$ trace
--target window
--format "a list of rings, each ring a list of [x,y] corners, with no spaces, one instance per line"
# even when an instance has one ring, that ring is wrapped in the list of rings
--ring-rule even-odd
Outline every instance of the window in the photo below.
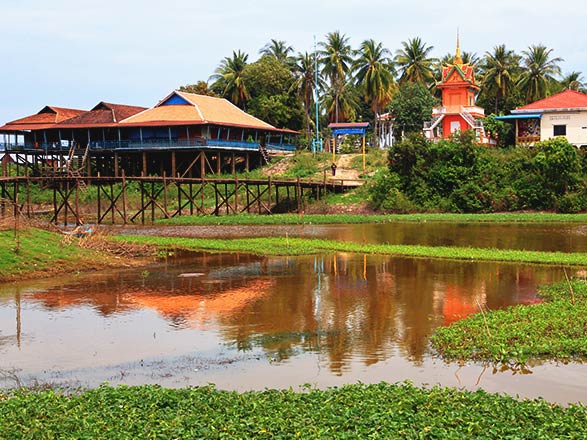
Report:
[[[553,128],[553,135],[556,136],[566,136],[566,125],[554,125]]]

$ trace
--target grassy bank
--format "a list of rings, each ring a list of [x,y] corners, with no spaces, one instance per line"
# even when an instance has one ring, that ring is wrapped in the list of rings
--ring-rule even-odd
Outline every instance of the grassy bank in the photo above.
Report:
[[[485,360],[522,364],[531,358],[542,358],[562,360],[577,359],[587,359],[587,285],[584,280],[571,282],[572,292],[566,282],[541,288],[540,294],[546,302],[528,306],[521,305],[502,310],[480,313],[454,323],[447,327],[437,329],[431,340],[433,347],[446,359]]]
[[[302,255],[329,252],[346,252],[446,259],[515,262],[577,266],[587,265],[587,253],[570,253],[535,251],[473,248],[443,247],[412,245],[366,244],[331,240],[275,237],[230,239],[207,239],[168,237],[134,236],[120,236],[116,239],[136,243],[148,244],[166,248],[179,248],[183,249],[222,252],[245,252],[263,255]]]
[[[446,214],[442,213],[430,214],[389,214],[385,215],[333,214],[309,214],[305,215],[291,214],[280,214],[266,215],[244,214],[221,216],[180,216],[169,219],[159,220],[158,224],[189,225],[276,225],[293,224],[341,224],[413,222],[498,223],[587,223],[587,214],[526,213],[472,214]]]
[[[131,264],[130,261],[113,254],[111,249],[100,251],[80,246],[78,240],[73,238],[67,239],[63,235],[43,230],[32,228],[25,228],[19,230],[16,236],[13,230],[0,230],[0,282],[9,280],[62,273],[74,273],[83,271]]]
[[[209,387],[171,390],[153,386],[111,388],[106,386],[68,396],[50,390],[32,391],[0,392],[0,433],[1,438],[36,439],[73,438],[117,439],[140,438],[321,438],[347,439],[364,438],[439,438],[527,438],[538,439],[565,438],[585,438],[587,434],[587,413],[584,406],[574,405],[565,408],[540,400],[519,401],[510,397],[489,394],[482,391],[463,392],[448,388],[421,389],[408,384],[391,385],[382,383],[375,385],[350,385],[323,391],[311,390],[303,393],[275,390],[241,393],[222,391]]]

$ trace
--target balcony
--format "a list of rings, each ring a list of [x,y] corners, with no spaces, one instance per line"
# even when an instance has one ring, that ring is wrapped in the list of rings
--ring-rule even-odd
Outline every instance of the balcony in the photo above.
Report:
[[[100,141],[90,141],[90,151],[109,150],[154,150],[207,148],[236,150],[259,151],[259,142],[253,142],[233,140],[197,138],[188,139],[151,138],[140,140]],[[73,145],[68,141],[61,141],[63,142],[40,143],[12,144],[4,144],[0,143],[0,150],[14,151],[33,150],[37,151],[44,150],[48,152],[55,151],[69,150],[73,146],[79,149],[86,149],[84,144]],[[270,142],[266,144],[266,149],[270,152],[292,152],[297,148],[294,144]]]

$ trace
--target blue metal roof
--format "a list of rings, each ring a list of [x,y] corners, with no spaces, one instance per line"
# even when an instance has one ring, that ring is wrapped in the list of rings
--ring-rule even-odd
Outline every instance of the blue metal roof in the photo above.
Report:
[[[535,114],[518,114],[503,116],[499,116],[494,119],[500,120],[504,120],[525,119],[540,119],[542,115],[542,114],[537,113]]]

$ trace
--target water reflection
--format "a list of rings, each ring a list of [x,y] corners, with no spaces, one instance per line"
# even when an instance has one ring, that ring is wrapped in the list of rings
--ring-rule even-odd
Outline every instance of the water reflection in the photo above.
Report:
[[[213,356],[230,351],[261,351],[273,362],[292,362],[303,352],[317,353],[333,375],[344,375],[357,360],[367,367],[399,355],[418,366],[429,356],[428,339],[436,326],[448,324],[478,310],[481,306],[493,309],[536,302],[536,286],[560,280],[564,275],[558,268],[489,263],[397,258],[338,253],[329,255],[295,258],[185,253],[144,271],[128,270],[9,286],[0,291],[0,353],[4,363],[11,367],[43,369],[89,362],[102,363],[136,360],[149,356],[167,356],[205,351]]]

